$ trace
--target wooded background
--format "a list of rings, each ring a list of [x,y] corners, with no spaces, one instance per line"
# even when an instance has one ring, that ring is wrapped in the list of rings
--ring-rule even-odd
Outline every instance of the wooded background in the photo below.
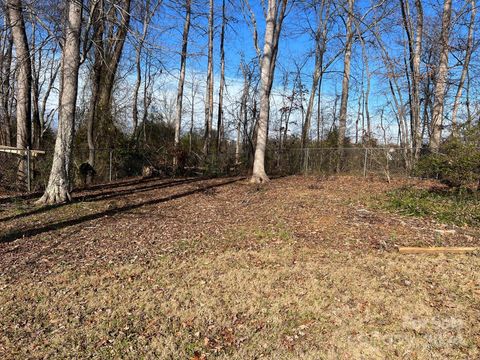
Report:
[[[253,182],[268,181],[265,159],[272,158],[279,163],[278,154],[300,154],[300,170],[309,166],[306,149],[334,148],[336,171],[345,170],[346,148],[380,148],[400,153],[404,168],[409,171],[425,152],[441,153],[444,142],[454,139],[477,146],[476,130],[480,113],[477,9],[476,1],[384,0],[375,1],[287,0],[252,1],[202,0],[91,0],[39,1],[5,0],[1,5],[0,57],[0,144],[21,149],[41,149],[46,151],[43,171],[46,189],[42,202],[68,201],[74,171],[85,161],[98,171],[109,164],[112,149],[125,163],[125,176],[138,175],[145,164],[168,172],[187,172],[193,169],[250,169]],[[12,160],[4,154],[1,177],[14,167],[20,185],[24,182],[27,171],[25,155]]]

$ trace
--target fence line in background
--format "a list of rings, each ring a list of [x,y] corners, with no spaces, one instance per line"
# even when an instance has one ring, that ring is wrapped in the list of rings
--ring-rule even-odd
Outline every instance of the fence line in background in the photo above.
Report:
[[[392,174],[401,175],[408,174],[405,159],[405,149],[394,147],[346,147],[341,150],[333,147],[317,147],[280,149],[272,147],[267,147],[266,156],[266,171],[270,174],[325,174],[338,172],[355,174],[366,177],[370,173],[382,174],[388,177]],[[148,166],[157,169],[157,174],[173,175],[173,155],[164,149],[99,148],[94,150],[95,156],[95,175],[94,182],[109,182],[119,179],[137,176],[142,176],[144,167]],[[0,190],[23,191],[16,187],[16,176],[18,165],[19,155],[25,154],[28,165],[28,177],[27,191],[37,191],[43,189],[47,184],[53,153],[48,153],[40,157],[35,156],[42,152],[33,150],[29,151],[10,148],[0,154]],[[178,175],[217,175],[250,172],[254,154],[244,153],[238,163],[235,154],[235,149],[229,147],[227,151],[217,154],[211,154],[206,157],[195,154],[185,154],[181,162],[181,167],[185,172]],[[73,182],[78,186],[83,186],[78,168],[82,163],[87,161],[89,149],[77,148],[74,154],[72,177]]]

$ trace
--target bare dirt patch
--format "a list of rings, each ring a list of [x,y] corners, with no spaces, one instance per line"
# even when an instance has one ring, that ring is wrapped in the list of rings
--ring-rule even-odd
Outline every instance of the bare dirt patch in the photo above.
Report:
[[[348,177],[288,177],[260,186],[250,185],[240,178],[202,180],[194,179],[131,181],[77,193],[74,204],[38,209],[24,202],[2,202],[0,216],[0,357],[5,358],[149,358],[182,359],[196,358],[251,359],[257,358],[292,359],[478,358],[480,354],[480,259],[479,255],[399,255],[394,246],[455,245],[480,246],[479,229],[441,224],[430,219],[406,217],[371,207],[372,199],[407,182],[402,180],[387,184],[379,180]]]

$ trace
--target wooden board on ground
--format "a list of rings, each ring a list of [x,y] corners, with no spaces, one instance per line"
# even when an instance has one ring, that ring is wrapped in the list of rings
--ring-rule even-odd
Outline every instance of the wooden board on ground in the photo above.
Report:
[[[460,253],[460,254],[478,251],[480,250],[480,248],[476,247],[398,247],[399,253],[406,254],[429,254],[452,253]]]

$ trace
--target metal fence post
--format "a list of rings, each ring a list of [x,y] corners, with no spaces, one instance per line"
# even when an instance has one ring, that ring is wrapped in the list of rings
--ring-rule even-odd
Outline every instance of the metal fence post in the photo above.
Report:
[[[304,159],[304,173],[307,174],[308,174],[309,157],[309,150],[308,146],[305,150]]]
[[[109,155],[109,181],[112,182],[112,160],[113,150],[110,150]]]
[[[367,174],[367,164],[368,154],[368,150],[369,149],[365,148],[364,161],[364,169],[363,174],[365,178]]]
[[[27,188],[28,192],[31,192],[31,179],[30,164],[31,160],[30,155],[30,148],[31,147],[27,146],[27,152],[26,156],[27,160]]]

